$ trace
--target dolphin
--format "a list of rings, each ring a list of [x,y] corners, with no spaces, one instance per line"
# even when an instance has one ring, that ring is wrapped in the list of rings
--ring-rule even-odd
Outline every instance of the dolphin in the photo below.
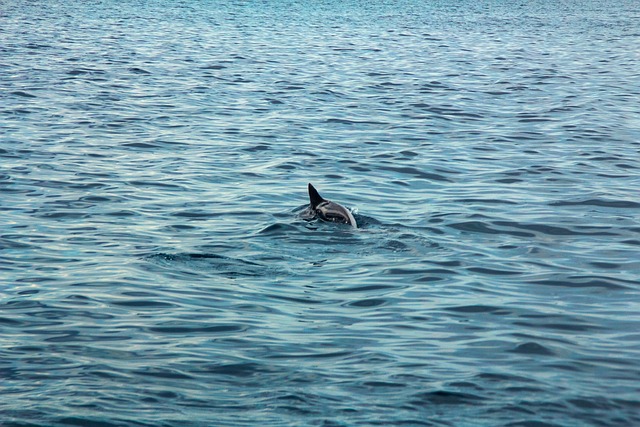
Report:
[[[355,228],[357,228],[357,224],[355,219],[351,212],[346,208],[339,204],[322,198],[318,192],[310,182],[308,185],[308,189],[310,200],[310,210],[321,219],[325,221],[340,223],[349,224]]]

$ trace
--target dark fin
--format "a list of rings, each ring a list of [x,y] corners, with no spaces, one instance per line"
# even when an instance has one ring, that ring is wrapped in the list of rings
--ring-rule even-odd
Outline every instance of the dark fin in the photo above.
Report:
[[[321,203],[325,201],[320,195],[317,190],[313,187],[311,183],[308,184],[308,189],[310,200],[311,207],[314,209]]]

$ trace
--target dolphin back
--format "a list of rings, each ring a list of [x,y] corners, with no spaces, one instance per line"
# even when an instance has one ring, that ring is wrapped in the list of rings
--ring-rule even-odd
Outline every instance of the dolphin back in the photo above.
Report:
[[[308,188],[311,209],[313,210],[318,217],[326,221],[349,224],[358,229],[356,221],[351,212],[343,206],[337,203],[322,198],[318,192],[310,182]]]

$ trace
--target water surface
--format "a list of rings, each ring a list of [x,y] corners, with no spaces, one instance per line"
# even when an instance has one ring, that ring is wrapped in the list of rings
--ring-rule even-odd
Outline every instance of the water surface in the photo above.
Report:
[[[231,2],[107,1],[95,2],[17,1],[0,6],[0,409],[2,426],[480,426],[630,426],[640,424],[640,174],[640,55],[640,10],[634,2],[418,2]],[[304,220],[307,182],[354,211],[360,228]]]

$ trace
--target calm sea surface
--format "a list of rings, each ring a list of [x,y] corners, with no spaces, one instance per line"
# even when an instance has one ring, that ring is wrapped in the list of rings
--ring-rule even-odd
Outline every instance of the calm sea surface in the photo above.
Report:
[[[15,1],[0,1],[0,423],[3,427],[116,426],[522,426],[640,426],[640,7],[636,1],[205,1]],[[302,219],[309,181],[326,197],[352,208],[360,228]]]

